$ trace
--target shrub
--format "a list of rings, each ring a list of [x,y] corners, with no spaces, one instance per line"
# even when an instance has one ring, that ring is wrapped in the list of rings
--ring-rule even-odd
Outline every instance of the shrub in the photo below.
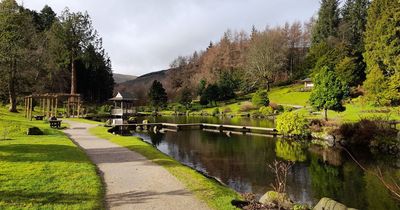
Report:
[[[270,102],[272,103],[269,103],[269,106],[273,108],[275,110],[277,110],[278,106],[278,104],[274,103]]]
[[[253,104],[246,102],[248,103],[243,103],[240,107],[240,111],[243,112],[248,112],[252,110],[256,109],[256,107],[252,105]]]
[[[283,109],[284,112],[290,112],[294,110],[294,108],[290,106],[284,106]]]
[[[214,116],[218,115],[220,113],[219,108],[215,108],[214,110],[213,108],[212,115]]]
[[[177,112],[182,112],[180,113],[186,112],[186,108],[184,106],[180,105],[176,105],[173,107],[173,111],[176,113]]]
[[[375,118],[373,119],[362,119],[358,122],[354,123],[343,123],[337,130],[332,132],[339,138],[347,140],[351,144],[358,145],[362,145],[369,146],[373,140],[380,141],[377,143],[384,143],[387,141],[395,140],[397,134],[396,130],[391,128],[383,119]]]
[[[223,111],[223,113],[229,113],[233,111],[228,107],[226,107]]]
[[[209,104],[209,102],[206,96],[204,94],[200,96],[200,102],[199,100],[200,105],[205,105]]]
[[[259,90],[253,95],[252,100],[253,105],[258,107],[263,106],[268,106],[270,101],[269,102],[268,93],[266,90]]]
[[[252,112],[251,113],[251,117],[254,118],[258,118],[262,117],[262,115],[260,111],[256,110]]]
[[[104,105],[99,108],[100,113],[110,113],[112,108],[112,106],[110,105]]]
[[[278,132],[284,135],[294,135],[296,136],[307,135],[308,131],[308,122],[306,118],[302,115],[294,112],[285,112],[276,118],[276,128]]]
[[[264,106],[260,108],[259,111],[262,115],[267,116],[274,114],[274,111],[272,107],[268,106],[266,107]]]

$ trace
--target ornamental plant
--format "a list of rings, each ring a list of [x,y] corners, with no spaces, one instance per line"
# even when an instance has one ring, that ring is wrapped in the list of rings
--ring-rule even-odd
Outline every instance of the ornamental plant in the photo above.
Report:
[[[308,131],[308,122],[304,115],[299,114],[295,112],[284,112],[284,113],[278,116],[276,120],[276,128],[278,132],[286,136],[302,136],[307,135]]]

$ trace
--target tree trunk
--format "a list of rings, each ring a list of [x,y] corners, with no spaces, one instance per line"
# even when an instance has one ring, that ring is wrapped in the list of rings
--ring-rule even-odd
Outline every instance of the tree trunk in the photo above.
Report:
[[[267,92],[271,91],[270,90],[270,83],[267,79],[266,85],[267,83]]]
[[[76,79],[77,75],[75,61],[74,59],[71,59],[71,94],[76,94],[77,92],[77,77]]]
[[[328,121],[328,111],[325,107],[324,112],[325,121]]]
[[[17,109],[16,91],[15,88],[15,66],[14,61],[11,65],[11,68],[9,74],[8,86],[9,92],[9,101],[10,103],[9,112],[18,112]]]

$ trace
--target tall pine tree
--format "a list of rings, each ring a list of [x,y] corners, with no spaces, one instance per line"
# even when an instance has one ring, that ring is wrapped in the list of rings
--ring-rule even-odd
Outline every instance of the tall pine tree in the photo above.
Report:
[[[374,0],[371,5],[368,12],[367,26],[365,34],[365,51],[364,55],[367,66],[367,79],[364,86],[369,99],[379,105],[400,104],[400,38],[400,2],[391,0]],[[382,87],[382,83],[386,83],[386,87]]]
[[[312,43],[315,44],[325,41],[328,38],[332,36],[335,37],[337,34],[340,19],[339,18],[339,7],[338,9],[339,4],[338,0],[322,0],[320,9],[318,13],[318,18],[313,29],[312,36]]]
[[[166,105],[168,100],[167,94],[163,86],[159,81],[155,80],[154,80],[152,85],[150,88],[148,95],[149,98],[152,106],[153,106],[157,109]]]

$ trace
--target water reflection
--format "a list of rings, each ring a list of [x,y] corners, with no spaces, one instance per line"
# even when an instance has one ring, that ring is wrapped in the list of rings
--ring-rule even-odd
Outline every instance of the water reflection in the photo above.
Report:
[[[257,136],[235,135],[229,137],[223,134],[194,130],[186,130],[178,132],[169,132],[161,134],[134,133],[146,141],[154,145],[161,151],[181,162],[207,174],[215,177],[239,192],[252,192],[260,195],[271,189],[270,185],[274,180],[274,176],[267,166],[276,159],[287,160],[297,162],[290,170],[288,178],[288,192],[291,198],[298,202],[313,205],[322,197],[330,197],[344,203],[350,207],[373,210],[379,209],[394,210],[400,207],[378,180],[373,176],[363,171],[351,160],[339,150],[326,149],[319,147],[309,146],[296,142]],[[166,122],[183,123],[201,122],[202,119],[185,118],[179,118],[178,121],[159,119]],[[360,154],[361,160],[366,166],[374,166],[373,157],[369,154],[364,155]],[[390,166],[385,161],[379,160],[383,168]],[[217,121],[207,123],[221,123]]]

